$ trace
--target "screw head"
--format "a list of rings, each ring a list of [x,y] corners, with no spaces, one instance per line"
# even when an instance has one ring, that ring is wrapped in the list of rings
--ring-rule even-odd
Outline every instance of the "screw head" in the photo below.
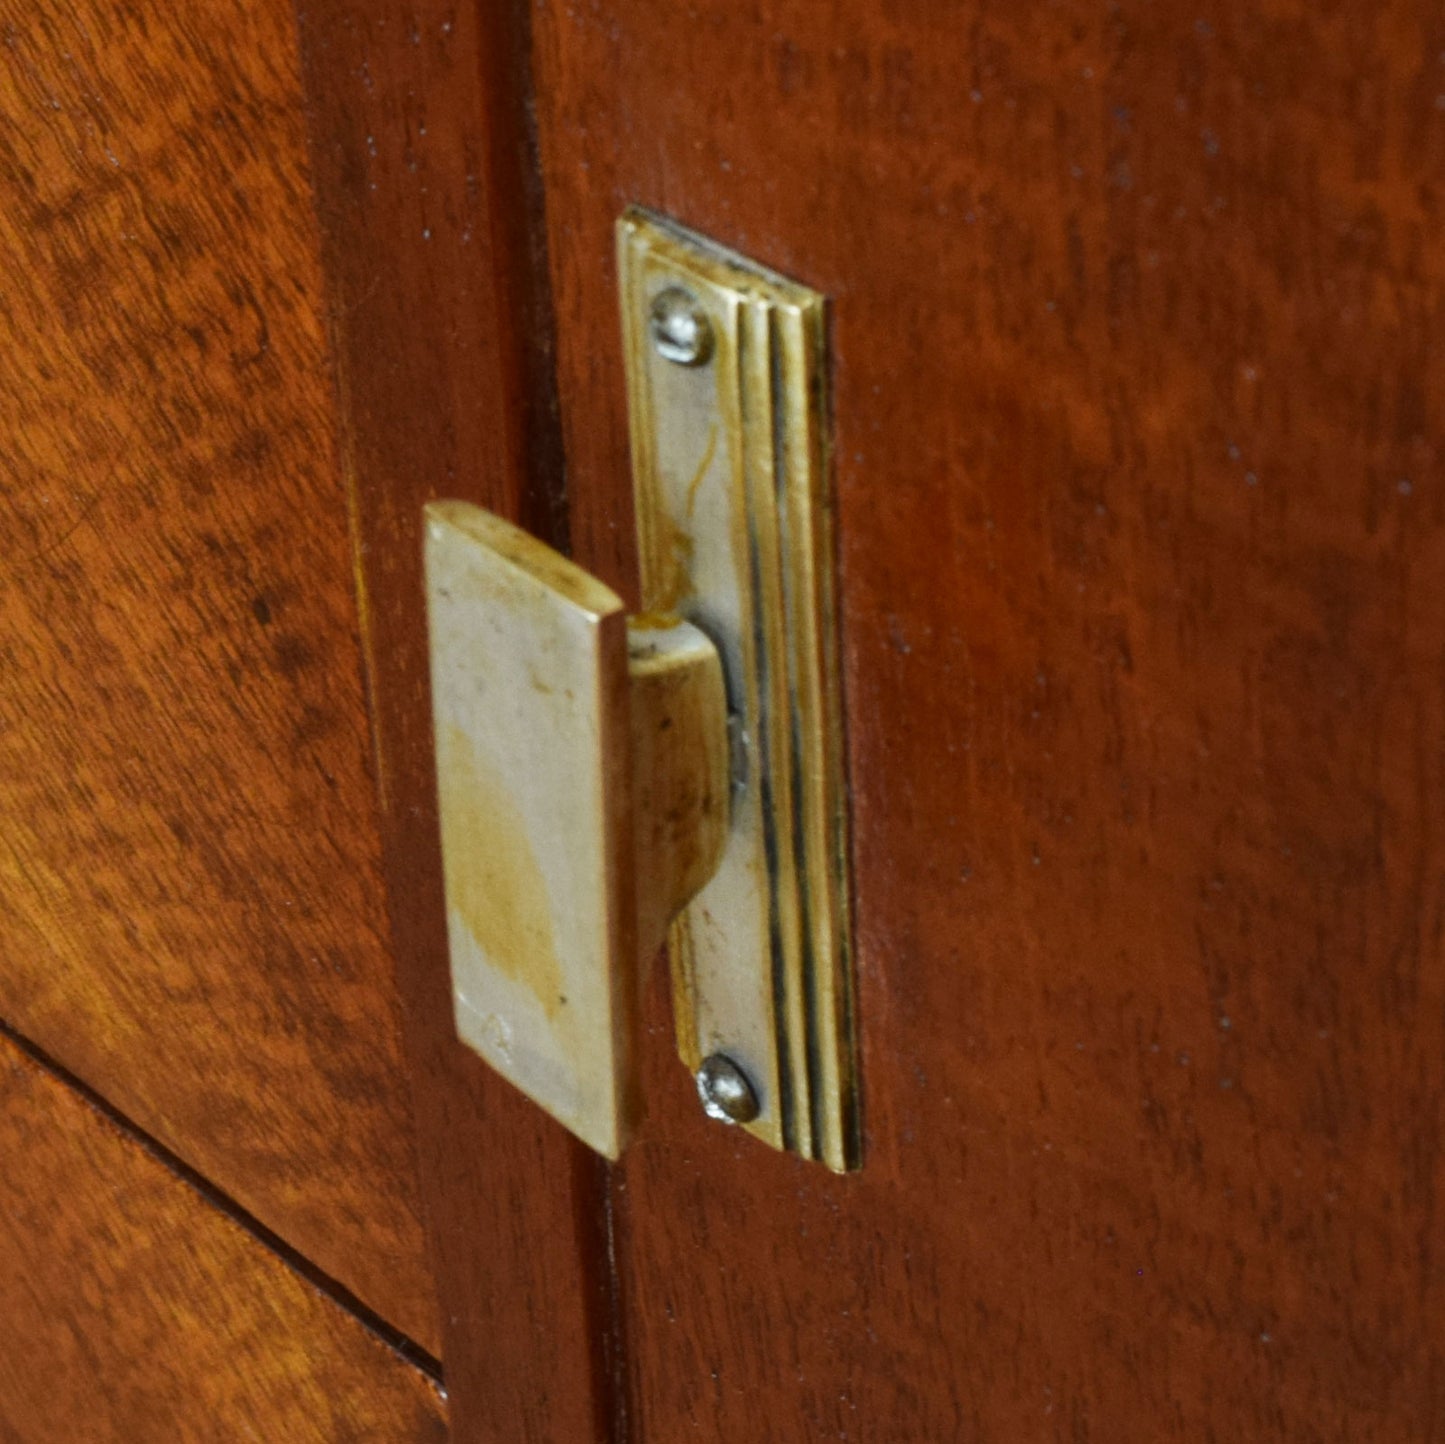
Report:
[[[701,366],[711,358],[714,342],[712,326],[702,306],[690,292],[681,287],[669,287],[658,294],[651,304],[649,324],[655,350],[666,359],[684,366]]]
[[[747,1123],[757,1118],[761,1109],[757,1095],[749,1079],[739,1066],[725,1054],[715,1053],[705,1060],[696,1074],[697,1089],[705,1113],[715,1120],[735,1124]]]

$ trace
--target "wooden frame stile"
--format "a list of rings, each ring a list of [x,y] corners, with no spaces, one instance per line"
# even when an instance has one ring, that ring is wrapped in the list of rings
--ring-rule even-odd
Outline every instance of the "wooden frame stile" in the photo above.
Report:
[[[420,535],[423,502],[443,494],[472,500],[510,517],[558,547],[566,544],[543,231],[527,101],[529,29],[526,6],[458,6],[443,0],[312,0],[297,7],[340,397],[341,455],[351,501],[394,947],[412,1070],[422,1178],[443,1315],[444,1365],[456,1444],[538,1437],[574,1441],[617,1437],[620,1406],[611,1340],[617,1317],[609,1262],[607,1174],[596,1158],[463,1048],[453,1033],[429,717]]]

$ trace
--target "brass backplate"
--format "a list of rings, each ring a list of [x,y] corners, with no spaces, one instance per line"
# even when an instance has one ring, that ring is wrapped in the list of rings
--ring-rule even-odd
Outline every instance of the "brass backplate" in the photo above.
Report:
[[[757,1096],[758,1117],[741,1125],[759,1138],[844,1172],[860,1164],[857,1058],[847,861],[848,846],[829,487],[825,304],[822,296],[656,216],[633,209],[618,222],[619,267],[644,610],[681,616],[709,634],[722,656],[734,737],[732,819],[720,867],[671,930],[670,949],[679,1050],[690,1070],[719,1053],[742,1069]]]

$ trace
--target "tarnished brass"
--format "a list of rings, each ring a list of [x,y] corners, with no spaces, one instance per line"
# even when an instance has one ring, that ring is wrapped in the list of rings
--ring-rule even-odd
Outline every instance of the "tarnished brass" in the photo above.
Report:
[[[609,588],[518,528],[462,501],[426,508],[426,562],[439,799],[455,1013],[460,1037],[598,1152],[617,1158],[638,1117],[636,1049],[638,982],[648,959],[669,939],[678,1045],[708,1115],[840,1171],[859,1166],[860,1136],[847,877],[847,846],[827,455],[824,303],[819,295],[636,210],[619,222],[619,253],[644,612],[631,620]]]
[[[644,608],[685,617],[717,643],[732,711],[733,817],[718,869],[671,929],[677,1041],[689,1069],[721,1055],[745,1079],[757,1102],[736,1120],[765,1141],[843,1170],[858,1166],[860,1138],[847,876],[847,838],[827,451],[825,310],[822,297],[654,216],[632,209],[618,223],[620,281]]]
[[[616,1159],[639,1114],[635,1061],[636,1003],[641,969],[661,945],[669,922],[715,868],[727,834],[729,783],[726,705],[720,661],[708,637],[674,616],[629,626],[620,600],[603,584],[532,537],[475,506],[450,500],[425,509],[426,568],[439,803],[455,1016],[459,1036],[507,1078],[593,1148]]]

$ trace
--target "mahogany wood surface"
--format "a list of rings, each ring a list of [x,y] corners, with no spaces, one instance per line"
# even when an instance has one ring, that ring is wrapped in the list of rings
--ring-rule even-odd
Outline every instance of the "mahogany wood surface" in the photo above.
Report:
[[[109,1119],[4,1039],[0,1038],[0,1306],[0,1438],[25,1444],[222,1444],[249,1439],[291,1444],[422,1444],[447,1438],[444,1404],[433,1381],[296,1273]]]
[[[592,1155],[457,1042],[453,1026],[440,865],[421,563],[421,506],[435,496],[471,499],[561,541],[559,444],[551,395],[546,279],[529,208],[536,181],[526,118],[527,30],[520,7],[428,0],[306,0],[298,7],[318,198],[343,400],[342,456],[355,510],[366,647],[378,753],[388,894],[416,1093],[419,1148],[443,1313],[443,1347],[455,1440],[586,1442],[609,1437],[612,1424],[607,1208],[602,1168]]]
[[[1441,1364],[1445,887],[1445,494],[1440,475],[1445,26],[1420,5],[1156,3],[983,5],[973,0],[612,1],[534,6],[534,66],[575,556],[626,593],[635,570],[611,226],[626,202],[650,205],[826,292],[834,299],[836,458],[865,1095],[866,1166],[842,1180],[706,1123],[672,1050],[662,981],[649,1000],[651,1124],[620,1167],[615,1198],[630,1436],[638,1440],[1101,1441],[1416,1441],[1445,1431]]]
[[[0,499],[0,1014],[381,1314],[433,1350],[437,1335],[384,915],[345,496],[338,470],[293,15],[283,0],[219,0],[200,9],[148,0],[0,3],[0,396],[5,434]]]

